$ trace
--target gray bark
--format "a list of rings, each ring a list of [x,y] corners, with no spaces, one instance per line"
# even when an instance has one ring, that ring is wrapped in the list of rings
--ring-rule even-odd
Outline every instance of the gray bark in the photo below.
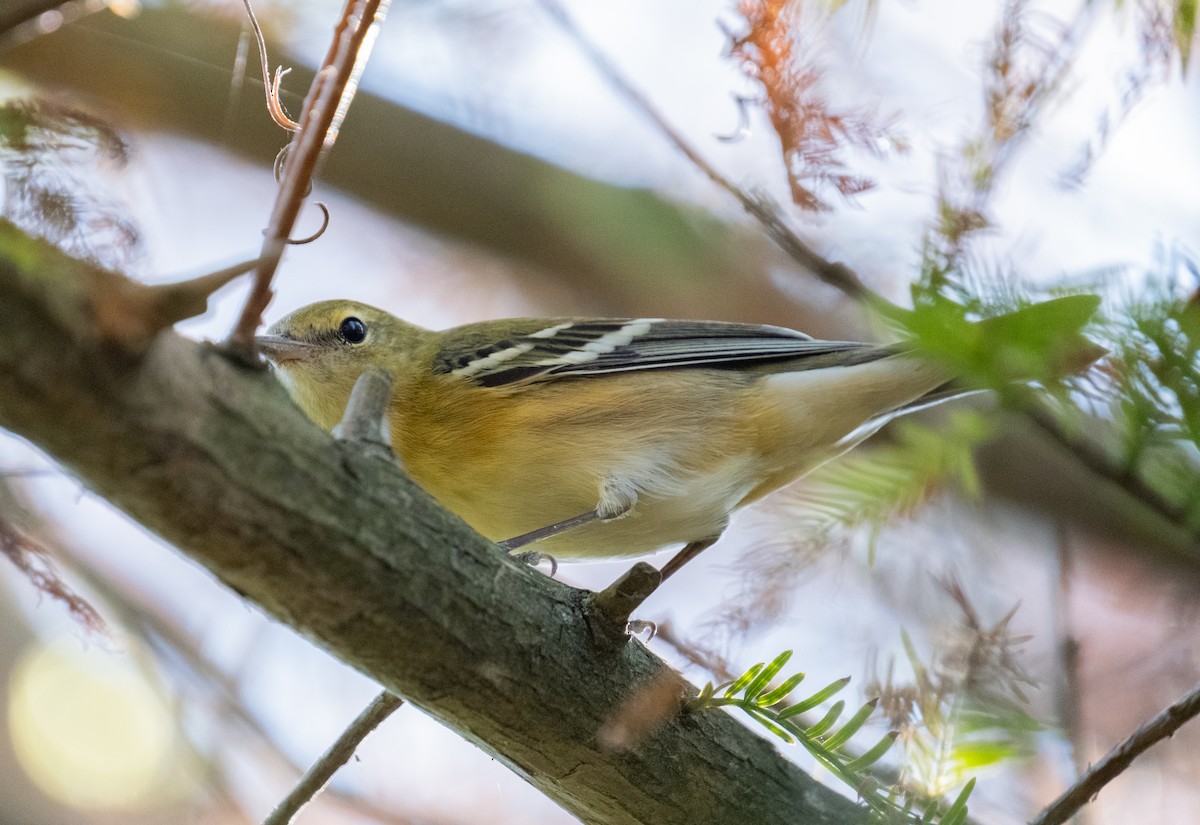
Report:
[[[677,715],[627,753],[606,751],[597,745],[597,731],[618,705],[668,667],[636,641],[613,645],[587,608],[587,595],[515,563],[414,485],[393,461],[357,443],[337,441],[303,417],[269,373],[240,366],[212,347],[158,329],[175,297],[70,259],[0,222],[0,425],[38,445],[98,493],[171,543],[263,610],[485,749],[584,822],[611,825],[841,824],[862,821],[864,812],[781,757],[773,745],[722,711]]]

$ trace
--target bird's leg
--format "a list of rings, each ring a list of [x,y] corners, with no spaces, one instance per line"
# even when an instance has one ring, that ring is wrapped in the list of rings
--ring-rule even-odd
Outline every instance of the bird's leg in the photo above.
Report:
[[[594,509],[587,512],[534,530],[497,543],[501,548],[510,553],[529,544],[549,538],[571,529],[599,520],[601,515]]]
[[[637,489],[629,482],[619,479],[607,478],[601,484],[600,497],[596,508],[579,515],[545,526],[497,543],[501,548],[510,553],[532,543],[546,539],[594,521],[606,522],[620,518],[628,514],[637,502]],[[528,551],[514,555],[516,559],[535,566],[546,559],[551,563],[551,577],[556,573],[557,563],[551,556],[533,551]]]
[[[683,567],[686,563],[697,557],[703,551],[717,542],[720,537],[720,534],[702,540],[690,542],[686,545],[661,568],[660,573],[663,581]]]

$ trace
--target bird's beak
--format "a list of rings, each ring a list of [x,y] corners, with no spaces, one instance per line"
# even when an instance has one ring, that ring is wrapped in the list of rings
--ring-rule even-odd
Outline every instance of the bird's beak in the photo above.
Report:
[[[274,364],[279,365],[289,361],[303,360],[315,355],[316,345],[283,336],[275,335],[260,335],[255,338],[256,344],[265,357]]]

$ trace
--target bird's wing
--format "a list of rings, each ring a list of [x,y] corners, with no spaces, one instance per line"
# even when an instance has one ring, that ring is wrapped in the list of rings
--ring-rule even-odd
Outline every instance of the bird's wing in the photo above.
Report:
[[[767,371],[794,370],[861,363],[896,353],[894,348],[862,343],[815,340],[805,334],[780,327],[709,321],[684,321],[653,319],[524,319],[507,325],[506,336],[498,341],[491,323],[459,328],[435,358],[434,372],[449,373],[488,387],[650,369],[696,367],[715,369],[761,368]]]

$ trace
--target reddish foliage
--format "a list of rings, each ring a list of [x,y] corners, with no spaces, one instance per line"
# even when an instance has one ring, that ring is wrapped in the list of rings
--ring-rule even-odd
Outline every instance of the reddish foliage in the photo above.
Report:
[[[742,62],[747,73],[762,86],[766,98],[761,102],[779,138],[794,202],[803,209],[821,211],[831,208],[815,191],[822,186],[831,187],[844,197],[852,197],[875,186],[869,178],[852,173],[841,155],[847,146],[879,155],[885,147],[900,145],[890,122],[879,120],[873,107],[867,106],[836,111],[820,90],[823,69],[813,56],[815,48],[803,38],[805,32],[800,23],[800,7],[797,0],[740,0],[738,9],[748,25],[746,33],[734,39],[729,53]]]
[[[76,593],[59,577],[50,559],[48,550],[4,518],[0,518],[0,555],[7,557],[29,580],[38,591],[62,603],[79,622],[91,631],[104,632],[106,628],[104,620],[90,603]]]

